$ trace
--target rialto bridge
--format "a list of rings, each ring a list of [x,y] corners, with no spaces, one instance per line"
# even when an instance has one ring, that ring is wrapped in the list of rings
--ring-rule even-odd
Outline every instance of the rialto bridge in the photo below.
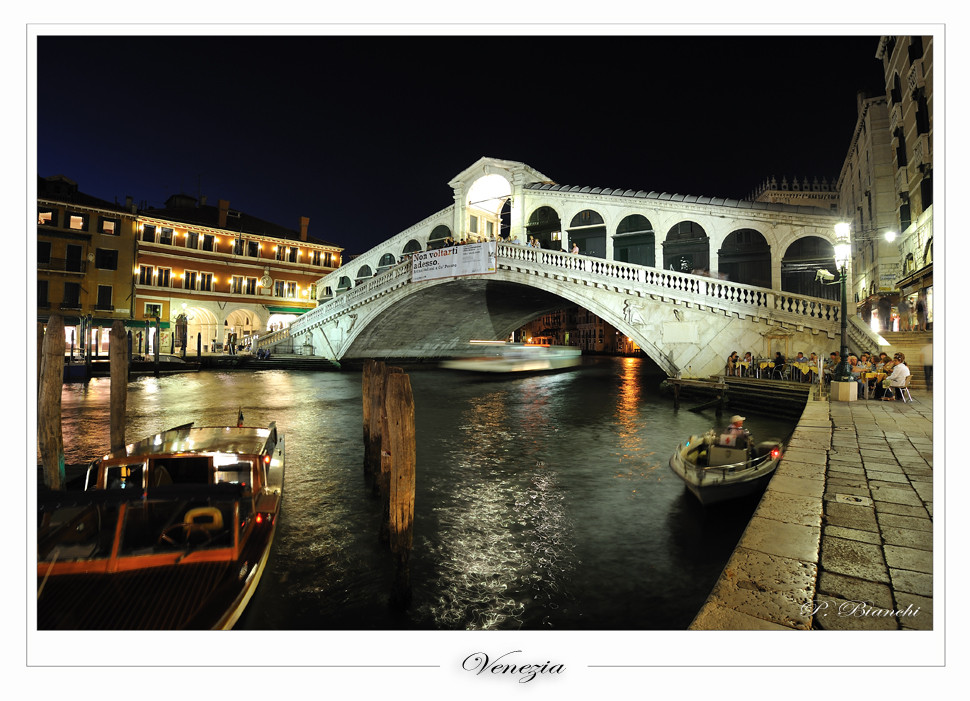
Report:
[[[299,318],[286,331],[261,339],[260,346],[273,345],[333,359],[442,358],[466,348],[469,339],[503,339],[534,318],[571,304],[582,306],[631,338],[668,374],[699,378],[723,371],[725,357],[734,350],[762,355],[815,351],[823,355],[839,347],[840,312],[836,286],[824,287],[814,279],[819,267],[835,271],[833,253],[835,214],[815,208],[617,189],[561,186],[523,163],[483,158],[450,181],[455,202],[351,261],[317,282],[319,306]],[[494,273],[412,281],[410,253],[446,247],[460,241],[494,240],[498,236]],[[849,317],[850,348],[878,348],[879,338],[855,316]],[[542,247],[522,245],[535,238]]]

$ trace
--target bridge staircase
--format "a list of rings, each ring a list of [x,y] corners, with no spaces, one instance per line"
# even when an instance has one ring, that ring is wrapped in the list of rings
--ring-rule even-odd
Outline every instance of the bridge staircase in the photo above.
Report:
[[[924,368],[924,348],[933,343],[933,331],[927,332],[886,332],[881,335],[890,343],[888,350],[884,347],[878,350],[887,352],[890,356],[897,352],[903,353],[907,365],[911,371],[910,387],[914,390],[927,390]]]

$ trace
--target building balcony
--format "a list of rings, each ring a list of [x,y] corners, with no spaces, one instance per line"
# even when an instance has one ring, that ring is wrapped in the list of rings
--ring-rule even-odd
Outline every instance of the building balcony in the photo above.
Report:
[[[38,261],[37,267],[40,270],[75,273],[84,274],[86,271],[87,261],[81,260],[56,258],[52,258],[45,261]]]

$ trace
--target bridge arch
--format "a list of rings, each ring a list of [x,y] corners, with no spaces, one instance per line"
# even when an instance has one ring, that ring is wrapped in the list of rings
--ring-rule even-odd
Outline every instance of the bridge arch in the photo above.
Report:
[[[607,227],[603,216],[597,209],[587,208],[582,210],[572,217],[567,231],[568,237],[566,248],[571,249],[574,243],[578,244],[581,254],[602,258],[606,258]]]
[[[810,235],[796,240],[786,248],[781,262],[781,287],[783,291],[813,296],[825,299],[838,299],[840,294],[840,285],[824,284],[816,279],[817,272],[821,267],[836,276],[840,275],[834,259],[834,245],[823,237]]]
[[[696,270],[703,271],[710,269],[709,238],[704,228],[694,220],[681,220],[676,223],[668,230],[663,245],[663,269],[689,273]]]
[[[656,267],[656,251],[655,232],[652,224],[648,218],[642,214],[627,214],[619,223],[613,235],[613,260],[652,267]]]
[[[553,249],[562,249],[562,219],[560,214],[554,207],[547,205],[540,205],[534,209],[527,219],[525,234],[527,239],[520,243],[526,244],[529,237],[534,237],[539,241],[542,248]]]
[[[740,228],[731,232],[724,238],[718,251],[717,271],[725,280],[767,288],[771,288],[771,248],[764,235],[752,228]]]

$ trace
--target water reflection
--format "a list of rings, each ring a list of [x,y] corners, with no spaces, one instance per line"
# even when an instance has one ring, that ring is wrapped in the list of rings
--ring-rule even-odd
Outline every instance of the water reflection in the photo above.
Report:
[[[239,627],[254,629],[665,629],[686,627],[709,592],[754,506],[746,503],[719,514],[699,507],[665,465],[671,450],[684,436],[711,428],[714,416],[673,410],[671,399],[658,395],[659,378],[634,359],[600,359],[577,370],[555,375],[475,382],[439,370],[410,371],[416,411],[417,461],[414,549],[411,555],[412,607],[396,615],[387,606],[393,575],[392,561],[379,541],[380,507],[363,480],[361,373],[261,371],[139,378],[129,385],[127,439],[131,441],[192,420],[201,425],[231,424],[241,406],[248,424],[276,423],[286,437],[286,477],[283,508],[270,565]],[[108,434],[110,382],[97,377],[86,384],[65,385],[62,402],[66,462],[80,463],[104,453]],[[790,424],[749,415],[748,422],[757,435],[787,435]]]

